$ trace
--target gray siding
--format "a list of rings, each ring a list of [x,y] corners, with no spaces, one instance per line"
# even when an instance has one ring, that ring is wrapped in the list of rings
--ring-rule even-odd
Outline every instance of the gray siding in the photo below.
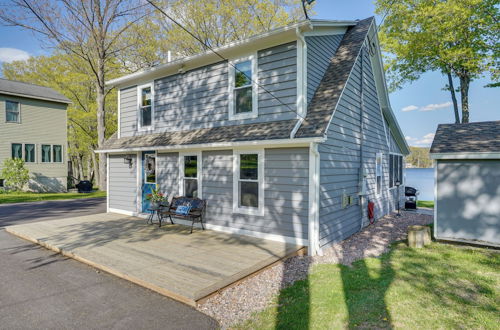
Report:
[[[440,159],[437,163],[437,212],[436,223],[437,237],[443,239],[478,240],[500,245],[500,160],[452,160],[446,161]]]
[[[329,35],[327,36],[314,36],[306,37],[307,49],[307,84],[307,101],[310,102],[324,75],[329,65],[331,59],[334,55],[344,35]]]
[[[229,120],[228,107],[228,62],[221,62],[192,70],[182,74],[178,74],[159,79],[154,82],[155,94],[155,132],[174,131],[181,131],[202,128],[249,123],[291,119],[295,118],[297,90],[297,55],[296,42],[261,50],[257,54],[259,84],[263,87],[258,90],[258,107],[259,117],[255,119],[239,120]],[[135,87],[121,90],[121,136],[129,136],[143,133],[137,131],[137,92]],[[271,93],[281,101],[278,101],[267,92]]]
[[[357,196],[359,189],[359,182],[361,155],[361,131],[360,118],[361,96],[360,90],[361,82],[361,57],[355,65],[338,105],[328,132],[328,140],[320,146],[321,162],[320,169],[321,173],[320,184],[320,245],[322,246],[343,240],[359,230],[362,226],[366,225],[366,211],[358,205],[353,205],[342,209],[342,194]],[[363,58],[364,84],[364,101],[365,111],[363,115],[364,126],[363,137],[363,167],[367,177],[367,198],[375,203],[375,218],[380,218],[394,209],[396,193],[395,189],[388,190],[389,176],[388,158],[389,150],[384,128],[384,121],[380,109],[369,57],[366,53]],[[382,187],[380,195],[376,195],[376,174],[375,169],[376,155],[379,151],[383,153],[383,167]]]
[[[133,157],[133,165],[130,169],[128,164],[124,164],[124,155],[109,155],[109,207],[111,208],[133,212],[136,212],[137,181],[137,172],[136,168],[137,162],[136,156]]]

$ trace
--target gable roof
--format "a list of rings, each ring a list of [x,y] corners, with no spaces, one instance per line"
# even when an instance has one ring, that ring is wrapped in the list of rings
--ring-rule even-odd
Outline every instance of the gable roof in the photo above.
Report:
[[[488,121],[484,122],[478,122],[463,124],[440,124],[437,129],[430,151],[432,154],[443,153],[500,153],[500,121]]]
[[[341,42],[334,56],[331,60],[329,66],[308,107],[307,113],[306,117],[294,137],[306,137],[321,136],[325,134],[339,100],[346,85],[350,74],[358,57],[360,51],[374,18],[371,17],[366,19],[359,21],[357,25],[348,29]]]
[[[37,99],[55,102],[68,104],[72,102],[66,97],[60,93],[51,88],[43,86],[17,81],[0,78],[0,94],[11,95],[34,99]]]
[[[114,136],[103,145],[99,152],[128,148],[132,150],[149,147],[187,145],[226,142],[260,141],[264,140],[287,139],[293,136],[292,140],[303,139],[325,139],[326,131],[333,115],[335,109],[360,52],[362,46],[375,19],[371,17],[360,21],[353,26],[349,24],[341,42],[315,94],[308,107],[306,118],[303,122],[296,119],[284,121],[278,121],[254,124],[244,124],[191,130],[187,131],[159,133],[140,136],[118,138]],[[401,141],[403,153],[408,154],[409,150],[405,140],[390,107],[382,109],[389,122],[396,122],[390,128]]]

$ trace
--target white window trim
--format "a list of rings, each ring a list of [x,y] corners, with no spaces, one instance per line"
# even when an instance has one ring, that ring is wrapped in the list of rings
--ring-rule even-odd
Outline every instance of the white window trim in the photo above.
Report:
[[[21,124],[21,102],[17,101],[9,100],[5,100],[4,105],[5,103],[5,118],[4,116],[5,123],[12,124]],[[16,121],[8,121],[7,118],[7,102],[17,103],[18,105],[18,120]]]
[[[248,56],[239,58],[228,62],[228,82],[229,116],[229,120],[253,119],[258,117],[258,72],[257,57],[257,53],[254,53]],[[237,114],[235,112],[234,85],[235,81],[235,64],[245,61],[251,61],[252,73],[252,112]]]
[[[41,144],[37,145],[35,145],[35,150],[36,148],[37,150],[39,145],[39,151],[40,151],[39,158],[39,162],[37,163],[44,164],[60,164],[64,163],[65,159],[65,153],[64,155],[65,147],[65,146],[61,144],[39,143]],[[43,159],[43,146],[47,146],[45,145],[50,146],[50,162],[44,162]],[[59,162],[54,161],[54,145],[61,146],[61,161]],[[38,154],[36,151],[36,155],[35,159],[38,159]],[[24,156],[24,145],[23,147],[23,158]]]
[[[264,155],[264,149],[247,149],[243,150],[233,150],[233,213],[251,215],[264,216],[264,210],[265,212],[264,203],[265,200],[264,195],[264,166],[265,162]],[[240,154],[258,154],[258,191],[259,197],[258,204],[259,204],[258,208],[248,207],[239,207],[239,192],[240,170]]]
[[[179,153],[178,165],[179,167],[179,196],[185,196],[184,187],[184,179],[194,179],[192,178],[184,178],[184,156],[197,156],[197,176],[196,178],[198,182],[198,194],[197,198],[202,199],[202,162],[202,154],[201,150],[196,152],[185,152]]]
[[[64,163],[64,147],[61,143],[61,145],[57,144],[52,144],[51,147],[51,153],[52,151],[51,158],[52,163],[56,163],[59,164]],[[57,162],[53,159],[55,159],[54,154],[54,146],[56,145],[61,147],[61,161],[59,162]]]
[[[156,149],[154,152],[149,154],[154,154],[155,160],[155,182],[145,182],[143,183],[150,184],[154,184],[155,186],[158,185],[158,176],[157,178],[158,172],[158,155]],[[143,165],[142,154],[141,157],[141,163],[142,171],[141,175],[144,177],[146,177],[145,169]],[[157,188],[156,186],[155,189]]]
[[[155,99],[154,84],[155,83],[151,82],[149,83],[137,86],[137,123],[138,131],[152,131],[154,130],[155,122],[154,118],[155,110],[154,101]],[[141,93],[144,88],[148,88],[149,86],[151,89],[151,125],[149,126],[142,126],[141,121]]]
[[[20,144],[21,146],[21,159],[27,164],[34,164],[38,163],[39,158],[38,155],[37,150],[38,152],[38,147],[36,143],[24,142],[10,142],[10,158],[12,158],[12,145],[15,144]],[[25,146],[28,144],[34,145],[35,158],[33,162],[26,162],[25,159],[26,154],[25,150]]]
[[[383,185],[384,181],[384,177],[383,172],[384,174],[383,165],[383,153],[379,152],[380,153],[376,153],[375,166],[375,192],[377,197],[381,196],[382,192]],[[378,190],[377,179],[380,175],[380,179],[381,177],[380,191]],[[380,172],[378,172],[377,161],[379,158],[380,160]]]

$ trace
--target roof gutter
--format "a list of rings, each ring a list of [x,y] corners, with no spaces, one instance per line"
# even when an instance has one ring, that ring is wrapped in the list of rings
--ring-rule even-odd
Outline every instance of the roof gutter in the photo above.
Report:
[[[168,146],[150,146],[126,148],[108,149],[95,150],[94,153],[123,153],[154,150],[161,151],[174,151],[198,149],[222,149],[220,148],[229,149],[236,147],[248,148],[265,146],[268,147],[277,147],[287,145],[302,145],[307,146],[311,143],[320,143],[326,140],[322,137],[315,137],[313,138],[283,139],[267,140],[228,142],[207,143],[201,144],[174,145]]]

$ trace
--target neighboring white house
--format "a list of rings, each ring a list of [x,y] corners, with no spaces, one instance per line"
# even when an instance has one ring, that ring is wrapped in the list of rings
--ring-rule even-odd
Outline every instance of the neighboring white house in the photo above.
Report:
[[[169,196],[178,195],[196,196],[207,200],[206,223],[209,228],[309,246],[310,254],[321,253],[321,248],[347,238],[369,223],[367,216],[368,201],[375,203],[375,218],[379,218],[393,211],[404,190],[395,186],[404,179],[404,156],[410,152],[390,106],[374,18],[358,21],[304,21],[215,49],[225,60],[210,52],[184,58],[107,82],[107,86],[118,88],[118,131],[98,152],[108,156],[108,211],[138,216],[146,212],[149,204],[146,195],[156,186]]]
[[[435,173],[435,212],[434,223],[435,237],[442,240],[459,241],[496,246],[500,246],[500,121],[490,121],[464,124],[451,124],[439,125],[431,149],[431,158],[436,161]]]

